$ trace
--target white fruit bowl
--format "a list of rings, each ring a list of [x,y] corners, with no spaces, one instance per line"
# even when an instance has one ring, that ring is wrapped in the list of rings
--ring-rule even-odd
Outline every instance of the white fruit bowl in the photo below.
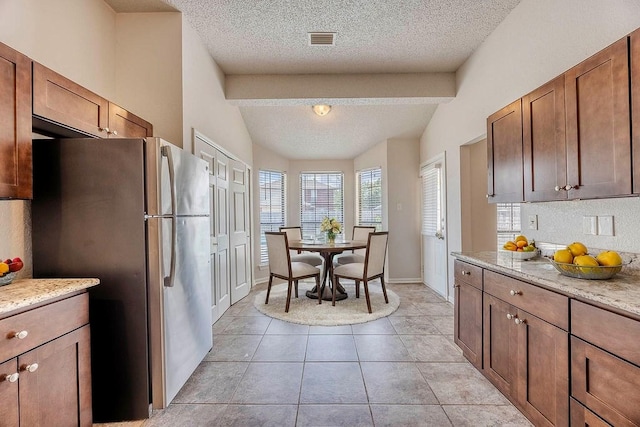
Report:
[[[616,266],[582,266],[566,263],[560,263],[550,259],[551,264],[563,275],[574,278],[593,280],[605,280],[613,277],[622,270],[622,265]]]
[[[17,274],[17,272],[10,272],[8,273],[3,274],[5,275],[0,276],[0,286],[10,284],[15,278]]]
[[[533,251],[529,252],[521,252],[513,251],[502,249],[499,250],[500,253],[508,255],[515,259],[523,260],[527,260],[532,259],[538,256],[539,254],[538,250]]]

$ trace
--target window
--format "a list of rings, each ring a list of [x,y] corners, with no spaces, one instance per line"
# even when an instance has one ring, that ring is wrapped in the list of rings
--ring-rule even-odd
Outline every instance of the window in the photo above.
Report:
[[[375,226],[377,231],[382,230],[382,197],[381,167],[357,172],[357,224],[361,226]]]
[[[265,235],[265,231],[279,231],[279,227],[285,226],[285,214],[286,174],[282,172],[261,170],[260,169],[259,174],[260,200],[260,264],[268,264],[268,256]]]
[[[421,174],[423,203],[422,216],[422,235],[434,237],[441,237],[443,234],[444,223],[442,206],[443,200],[443,180],[441,170],[441,163],[433,163],[421,168]]]
[[[339,172],[311,173],[300,173],[300,222],[303,235],[314,235],[319,232],[320,223],[324,217],[334,218],[342,224],[344,223],[343,194],[343,173]]]
[[[497,245],[500,250],[506,242],[515,238],[521,232],[520,217],[520,203],[497,203],[496,209],[497,211]]]

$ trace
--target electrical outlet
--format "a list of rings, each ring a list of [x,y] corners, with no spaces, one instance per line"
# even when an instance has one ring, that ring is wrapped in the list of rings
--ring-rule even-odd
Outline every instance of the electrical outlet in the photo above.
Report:
[[[614,229],[613,216],[598,216],[598,234],[605,236],[614,236]]]
[[[537,215],[529,215],[528,220],[528,228],[532,230],[538,230],[538,219]]]
[[[597,235],[598,233],[598,218],[595,216],[583,216],[583,234],[588,235]]]

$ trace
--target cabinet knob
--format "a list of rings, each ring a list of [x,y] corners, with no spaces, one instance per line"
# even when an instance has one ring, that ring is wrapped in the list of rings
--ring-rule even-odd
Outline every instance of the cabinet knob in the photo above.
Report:
[[[460,284],[454,284],[454,288],[459,288],[460,286]]]
[[[470,275],[471,273],[470,271],[462,270],[461,273],[463,275]]]
[[[509,313],[507,313],[506,316],[507,319],[510,320],[514,319],[516,316]]]
[[[35,372],[38,368],[39,367],[38,363],[34,363],[24,366],[21,367],[21,370],[31,372]]]
[[[514,321],[516,325],[526,324],[526,320],[524,319],[520,319],[516,317]]]
[[[522,295],[522,292],[517,290],[510,290],[510,294],[511,296]]]
[[[555,189],[556,192],[560,191],[561,187],[557,185],[556,185],[554,189]]]
[[[118,134],[116,130],[114,130],[110,133],[113,134],[115,136],[119,135]]]
[[[17,373],[13,373],[11,374],[7,374],[4,376],[4,380],[9,381],[7,382],[13,383],[17,381],[19,377],[19,374]]]
[[[14,333],[12,337],[10,338],[17,338],[21,340],[27,337],[28,335],[28,331],[24,330],[22,330],[22,331]]]
[[[97,128],[100,130],[98,131],[109,133],[110,131],[108,127],[103,128],[101,127]]]
[[[574,186],[567,184],[566,186],[565,184],[564,190],[566,190],[567,191],[572,189],[573,188],[575,187]],[[576,186],[575,186],[576,189],[578,187]]]
[[[486,198],[494,197],[495,194],[486,194]]]

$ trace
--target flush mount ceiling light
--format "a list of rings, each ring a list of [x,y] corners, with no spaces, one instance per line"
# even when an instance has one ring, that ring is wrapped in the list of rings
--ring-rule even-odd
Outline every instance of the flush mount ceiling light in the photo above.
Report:
[[[319,116],[324,116],[328,114],[331,110],[331,106],[329,105],[323,104],[319,104],[317,105],[313,105],[312,108],[315,113]]]

